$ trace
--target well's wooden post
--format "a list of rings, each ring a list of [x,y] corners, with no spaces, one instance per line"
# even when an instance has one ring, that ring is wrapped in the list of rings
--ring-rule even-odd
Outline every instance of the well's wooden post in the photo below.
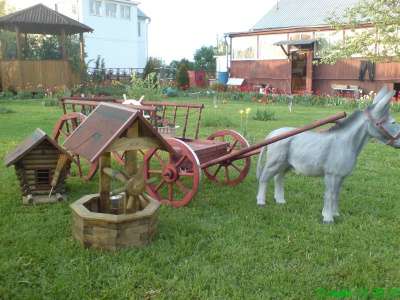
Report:
[[[19,27],[17,26],[15,27],[16,37],[16,57],[19,61],[21,58],[21,49],[20,38],[20,34]]]
[[[129,150],[125,152],[125,170],[128,176],[131,177],[138,172],[137,163],[137,150]],[[124,202],[124,212],[128,209],[133,213],[139,210],[140,208],[140,203],[137,202],[138,199],[134,199],[128,203]],[[133,138],[138,137],[138,122],[137,122],[132,127],[127,130],[126,138]]]
[[[306,54],[307,56],[306,75],[306,92],[311,94],[313,92],[312,90],[313,72],[313,64],[312,66],[313,60],[313,51],[311,50],[307,50]]]
[[[99,174],[100,196],[99,207],[99,211],[103,213],[107,213],[109,211],[110,203],[111,178],[103,172],[104,168],[110,168],[111,166],[111,159],[110,152],[105,152],[105,153],[101,155],[100,159]]]
[[[137,173],[137,151],[135,150],[130,150],[125,152],[125,170],[128,175],[131,176]],[[133,138],[138,137],[138,122],[136,122],[133,127],[127,130],[127,135],[126,133],[127,138]]]

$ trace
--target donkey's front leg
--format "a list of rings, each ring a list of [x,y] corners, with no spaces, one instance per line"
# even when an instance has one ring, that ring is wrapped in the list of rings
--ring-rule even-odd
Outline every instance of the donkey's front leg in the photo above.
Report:
[[[334,221],[333,216],[338,214],[338,205],[339,193],[341,185],[343,181],[343,177],[331,174],[326,174],[324,180],[325,178],[325,187],[324,202],[324,206],[322,211],[323,221],[325,223],[333,223]]]

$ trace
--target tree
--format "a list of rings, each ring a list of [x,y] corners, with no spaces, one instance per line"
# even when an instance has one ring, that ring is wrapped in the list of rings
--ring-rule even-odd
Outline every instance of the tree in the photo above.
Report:
[[[195,69],[200,70],[204,70],[210,75],[211,75],[215,74],[216,68],[216,61],[214,55],[214,48],[211,46],[208,47],[204,46],[197,50],[196,51],[194,57]]]
[[[149,75],[150,74],[154,73],[158,74],[160,70],[160,69],[163,65],[161,59],[153,57],[149,57],[148,61],[147,62],[143,71],[143,79],[146,79]]]
[[[187,89],[189,86],[189,81],[188,68],[186,64],[183,63],[178,66],[176,77],[176,81],[179,88],[183,89]]]
[[[348,58],[355,54],[359,55],[375,62],[382,61],[395,61],[400,59],[400,0],[362,0],[356,5],[347,9],[341,17],[336,15],[332,16],[328,21],[337,31],[348,29],[352,30],[351,34],[345,34],[344,42],[335,44],[328,47],[321,54],[321,63],[334,63],[340,59]],[[366,24],[372,24],[372,28],[365,28],[362,30],[355,30]]]

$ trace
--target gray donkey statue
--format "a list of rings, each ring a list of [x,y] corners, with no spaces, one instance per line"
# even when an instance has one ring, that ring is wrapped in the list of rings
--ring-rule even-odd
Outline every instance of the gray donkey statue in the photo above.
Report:
[[[374,138],[381,142],[400,149],[400,126],[389,114],[390,102],[394,93],[384,86],[377,94],[372,104],[362,111],[357,110],[351,115],[328,130],[323,132],[305,132],[271,144],[263,148],[259,157],[257,168],[257,177],[259,184],[257,199],[257,203],[260,207],[265,205],[267,185],[270,179],[274,178],[275,186],[274,196],[277,203],[285,203],[283,180],[286,172],[293,169],[298,173],[310,176],[324,176],[325,185],[324,202],[322,213],[324,223],[334,223],[334,217],[339,216],[339,195],[341,186],[344,180],[352,171],[356,164],[357,158],[364,146],[370,138]],[[282,134],[294,128],[280,128],[270,133],[267,138]],[[267,152],[267,158],[265,163],[265,152]]]

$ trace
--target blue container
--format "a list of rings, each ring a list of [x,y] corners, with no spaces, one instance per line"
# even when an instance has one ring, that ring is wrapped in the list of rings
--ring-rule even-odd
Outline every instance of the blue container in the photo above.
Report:
[[[229,75],[228,77],[228,72],[217,72],[217,79],[218,83],[225,84],[227,83],[228,79]]]

